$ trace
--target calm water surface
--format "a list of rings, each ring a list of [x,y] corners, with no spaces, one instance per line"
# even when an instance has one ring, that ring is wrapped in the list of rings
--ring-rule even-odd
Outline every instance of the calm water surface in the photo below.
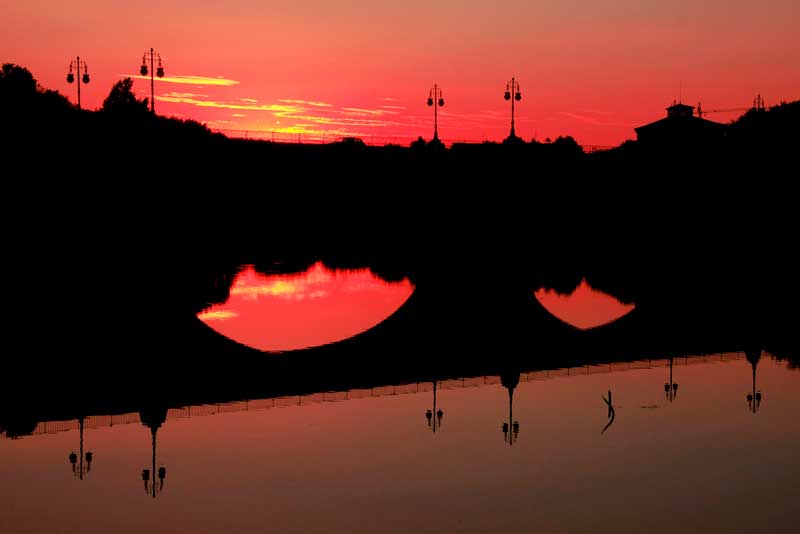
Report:
[[[756,390],[762,392],[759,405],[746,397],[753,392],[751,365],[742,353],[673,360],[672,381],[680,386],[665,393],[671,375],[667,360],[523,374],[513,393],[513,413],[509,415],[509,391],[496,376],[438,383],[435,409],[432,383],[174,410],[157,431],[156,468],[165,467],[164,486],[143,481],[142,469],[152,469],[152,435],[135,414],[110,419],[89,418],[84,434],[84,450],[93,452],[91,468],[81,479],[68,458],[81,447],[76,422],[41,424],[35,435],[13,440],[0,436],[0,532],[126,533],[373,532],[703,532],[716,533],[795,532],[794,515],[800,469],[797,459],[800,436],[796,415],[800,402],[800,373],[764,354],[757,366]],[[610,389],[615,413],[612,425],[604,399]]]

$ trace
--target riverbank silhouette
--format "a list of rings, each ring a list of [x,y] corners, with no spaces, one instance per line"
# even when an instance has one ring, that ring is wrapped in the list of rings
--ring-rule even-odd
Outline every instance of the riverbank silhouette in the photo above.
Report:
[[[184,392],[239,390],[244,376],[265,365],[263,354],[225,340],[201,325],[194,315],[209,303],[224,300],[237,269],[247,262],[263,272],[296,272],[320,259],[329,267],[368,267],[389,281],[409,277],[418,290],[393,319],[351,340],[270,360],[269,369],[304,367],[307,384],[353,377],[436,376],[431,370],[468,372],[469,365],[538,365],[547,359],[562,364],[594,354],[640,354],[688,350],[729,350],[753,343],[797,361],[791,310],[800,295],[794,249],[796,200],[785,170],[793,167],[800,102],[748,113],[731,125],[725,138],[710,145],[676,142],[663,147],[631,142],[606,152],[586,154],[568,136],[550,143],[434,145],[372,147],[353,142],[315,146],[228,139],[195,122],[153,116],[123,82],[104,111],[78,110],[59,94],[41,89],[27,70],[5,65],[0,83],[2,145],[21,171],[7,173],[7,197],[15,210],[4,210],[7,303],[14,316],[7,343],[17,349],[8,357],[6,395],[33,388],[46,397],[124,398],[150,392],[150,383],[183,383]],[[627,317],[600,329],[579,333],[538,308],[532,293],[541,286],[568,293],[583,280],[637,308]],[[81,375],[81,388],[61,377]]]

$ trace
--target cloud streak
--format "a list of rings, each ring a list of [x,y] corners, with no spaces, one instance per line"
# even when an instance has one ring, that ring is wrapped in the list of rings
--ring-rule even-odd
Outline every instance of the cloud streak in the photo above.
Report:
[[[315,101],[311,101],[291,99],[278,99],[279,102],[284,103],[292,104],[307,105],[315,107],[333,107],[333,105],[328,103]]]
[[[584,111],[583,113],[563,112],[558,112],[558,115],[587,124],[602,126],[613,126],[621,124],[615,121],[606,119],[609,114],[605,112]]]
[[[291,106],[275,104],[262,104],[231,102],[222,102],[207,100],[201,100],[191,97],[182,97],[172,96],[168,93],[164,95],[156,96],[157,100],[164,102],[176,103],[193,105],[198,107],[230,109],[237,110],[268,111],[275,112],[297,112],[301,110],[296,106]]]
[[[342,108],[341,113],[345,115],[358,116],[380,116],[388,114],[397,114],[397,111],[394,111],[382,109],[374,109],[374,110],[359,108],[351,108]]]
[[[254,99],[241,99],[233,101],[218,101],[201,98],[191,94],[171,92],[156,96],[157,101],[195,106],[202,108],[228,109],[238,111],[270,112],[277,118],[293,121],[301,121],[318,127],[334,127],[346,135],[346,128],[384,128],[388,126],[412,126],[400,122],[387,120],[383,117],[387,115],[397,115],[397,111],[382,109],[348,108],[337,108],[332,104],[289,99],[278,99],[279,103],[267,104],[260,104]],[[296,129],[297,124],[281,128],[285,130],[300,133],[304,128]],[[231,116],[244,116],[240,112]]]
[[[208,94],[199,94],[184,92],[168,92],[163,95],[166,96],[176,98],[189,98],[208,97]]]
[[[229,79],[222,77],[185,76],[167,76],[160,78],[155,77],[155,81],[178,84],[210,86],[232,86],[239,85],[239,81]],[[120,75],[120,77],[127,77],[135,79],[149,80],[151,76],[131,75]]]

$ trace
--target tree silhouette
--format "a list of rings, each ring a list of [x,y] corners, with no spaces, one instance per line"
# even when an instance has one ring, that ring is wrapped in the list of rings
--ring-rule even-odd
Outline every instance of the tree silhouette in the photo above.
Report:
[[[30,71],[23,67],[10,63],[2,64],[2,69],[0,69],[0,106],[6,108],[14,114],[19,114],[22,108],[29,110],[37,96],[37,83]]]
[[[13,122],[20,128],[20,122],[27,128],[43,120],[52,120],[66,112],[72,111],[73,107],[67,98],[56,91],[41,88],[32,74],[28,69],[11,63],[5,63],[0,69],[0,109],[2,109],[2,115],[6,123]]]
[[[16,97],[26,95],[34,95],[37,91],[37,82],[29,70],[23,67],[10,63],[2,64],[2,69],[0,69],[0,94],[3,98],[10,97]]]
[[[578,157],[583,154],[583,148],[570,136],[564,137],[560,136],[554,141],[552,141],[553,148],[560,152],[561,155]]]
[[[133,81],[131,78],[127,77],[115,83],[106,99],[103,101],[102,111],[117,113],[146,113],[148,110],[148,98],[137,99],[132,89]]]
[[[421,136],[419,136],[416,140],[412,142],[410,146],[411,146],[412,149],[424,149],[427,144],[426,140]]]

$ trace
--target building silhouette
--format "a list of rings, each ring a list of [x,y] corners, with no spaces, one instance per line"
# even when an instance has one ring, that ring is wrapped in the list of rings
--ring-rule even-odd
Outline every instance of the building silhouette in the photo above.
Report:
[[[666,117],[654,122],[635,128],[637,139],[641,144],[658,145],[694,144],[718,141],[725,136],[728,129],[727,125],[711,121],[698,116],[694,113],[695,107],[678,102],[666,108],[667,113]]]

